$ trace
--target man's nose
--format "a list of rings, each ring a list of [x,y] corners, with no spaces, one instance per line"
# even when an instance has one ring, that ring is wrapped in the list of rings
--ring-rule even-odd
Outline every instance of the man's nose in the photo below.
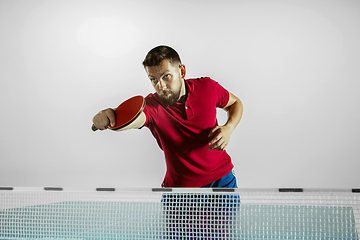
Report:
[[[166,85],[164,81],[160,79],[157,84],[160,91],[161,90],[162,90],[166,88]]]

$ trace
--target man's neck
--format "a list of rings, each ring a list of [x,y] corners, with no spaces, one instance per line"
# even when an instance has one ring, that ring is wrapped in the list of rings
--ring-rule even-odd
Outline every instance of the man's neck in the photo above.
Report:
[[[188,94],[187,95],[187,90],[186,85],[184,80],[183,83],[181,93],[178,101],[177,102],[184,104],[186,101]]]

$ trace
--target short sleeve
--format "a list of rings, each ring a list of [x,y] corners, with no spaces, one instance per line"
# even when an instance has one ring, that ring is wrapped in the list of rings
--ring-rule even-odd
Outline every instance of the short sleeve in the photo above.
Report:
[[[216,81],[211,79],[213,86],[214,92],[215,90],[214,96],[216,96],[216,107],[221,108],[225,107],[228,103],[230,95],[228,91],[217,82]]]

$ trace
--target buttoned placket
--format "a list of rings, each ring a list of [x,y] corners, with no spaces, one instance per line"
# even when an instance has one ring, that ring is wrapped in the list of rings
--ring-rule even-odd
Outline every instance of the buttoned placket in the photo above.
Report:
[[[190,95],[189,93],[187,100],[185,102],[185,111],[187,118],[188,119],[192,117],[193,116],[193,112],[191,106],[189,102]]]

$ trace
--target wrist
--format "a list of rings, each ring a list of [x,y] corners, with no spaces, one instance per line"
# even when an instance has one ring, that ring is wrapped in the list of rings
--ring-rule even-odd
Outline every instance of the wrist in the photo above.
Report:
[[[234,130],[236,126],[236,125],[228,121],[228,122],[223,126],[227,128],[230,133],[232,133]]]

